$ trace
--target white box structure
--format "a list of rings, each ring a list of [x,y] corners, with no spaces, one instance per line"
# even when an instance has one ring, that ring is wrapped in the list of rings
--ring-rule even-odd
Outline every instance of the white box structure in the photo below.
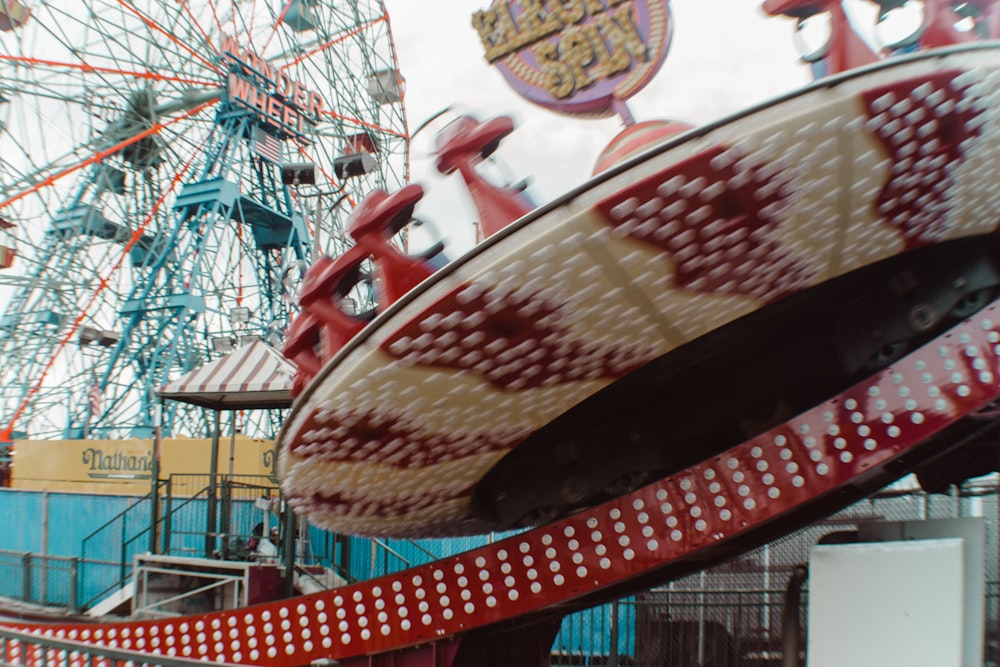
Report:
[[[817,546],[812,550],[809,570],[808,667],[885,667],[890,664],[911,667],[963,667],[966,586],[964,561],[965,542],[961,537],[890,542],[874,542]]]

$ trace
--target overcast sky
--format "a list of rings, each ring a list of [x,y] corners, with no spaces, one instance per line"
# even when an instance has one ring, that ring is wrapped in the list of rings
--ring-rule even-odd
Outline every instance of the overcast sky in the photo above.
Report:
[[[385,0],[391,17],[400,67],[406,80],[406,109],[411,130],[449,104],[483,118],[504,113],[513,116],[519,129],[503,144],[497,155],[516,178],[531,177],[530,192],[538,203],[549,201],[588,178],[598,154],[622,127],[617,119],[591,120],[568,118],[529,104],[513,92],[499,73],[486,63],[478,36],[471,26],[471,14],[490,5],[489,0],[453,0],[432,3],[409,0]],[[675,119],[697,124],[714,120],[804,84],[810,79],[807,68],[799,62],[792,38],[794,25],[788,19],[767,17],[760,8],[761,0],[672,0],[674,27],[672,48],[659,75],[629,103],[636,120]],[[452,183],[441,181],[426,154],[431,133],[414,141],[413,178],[429,190],[417,214],[432,219],[450,238],[452,249],[465,250],[471,243],[472,208]]]

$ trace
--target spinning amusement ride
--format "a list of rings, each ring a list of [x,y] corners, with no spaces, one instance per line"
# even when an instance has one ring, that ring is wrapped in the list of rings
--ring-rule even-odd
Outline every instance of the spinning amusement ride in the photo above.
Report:
[[[542,664],[563,614],[671,579],[786,533],[915,471],[928,488],[940,488],[992,469],[1000,380],[1000,202],[993,183],[1000,163],[1000,48],[986,40],[1000,36],[1000,7],[994,2],[925,2],[914,31],[876,51],[855,32],[839,1],[767,1],[764,10],[806,24],[824,18],[830,29],[822,47],[805,54],[822,79],[803,90],[706,127],[688,129],[675,123],[634,121],[625,103],[665,57],[671,29],[667,1],[563,3],[559,10],[500,0],[474,17],[487,55],[526,96],[566,113],[619,114],[628,126],[601,157],[599,173],[560,199],[533,210],[514,189],[489,185],[475,170],[513,128],[507,119],[460,119],[438,138],[438,168],[459,173],[473,194],[487,239],[443,268],[407,254],[394,240],[420,206],[421,186],[378,187],[354,206],[341,229],[352,244],[309,263],[282,349],[297,365],[296,401],[279,434],[279,472],[286,497],[309,520],[333,531],[370,535],[437,536],[520,529],[512,538],[418,568],[314,595],[196,617],[86,625],[21,626],[40,635],[133,651],[249,665],[302,665],[330,658],[346,664],[490,665]],[[237,105],[210,118],[218,142],[203,178],[178,189],[170,233],[219,252],[207,220],[255,232],[256,198],[246,171],[223,212],[217,171],[267,117]],[[134,183],[169,152],[162,119],[111,152],[98,152],[78,198],[51,205],[53,221],[95,201],[86,193],[125,198],[99,184],[109,159]],[[133,316],[133,335],[170,330],[139,350],[171,349],[171,360],[184,359],[185,331],[174,319]],[[57,238],[125,251],[161,248],[138,227],[131,245],[104,238],[89,225]],[[267,37],[247,41],[257,50],[213,60],[246,75],[269,67]],[[162,258],[148,285],[161,312],[185,282]],[[156,96],[180,118],[199,115],[212,93]],[[375,291],[371,311],[344,307],[353,292],[370,284]],[[303,244],[312,238],[289,209],[287,232]],[[914,3],[887,0],[878,6],[884,20]],[[138,108],[130,106],[104,129],[128,127]],[[170,245],[179,269],[198,254]],[[305,154],[323,138],[288,137]],[[212,43],[195,33],[169,47]],[[334,105],[295,110],[319,118]],[[203,49],[189,48],[184,61],[201,61]],[[39,313],[19,295],[11,307]],[[248,156],[249,172],[272,164]],[[24,190],[41,201],[45,182]]]

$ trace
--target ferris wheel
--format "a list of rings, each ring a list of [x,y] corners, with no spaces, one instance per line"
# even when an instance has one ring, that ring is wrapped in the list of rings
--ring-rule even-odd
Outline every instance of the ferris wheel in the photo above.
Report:
[[[315,0],[0,0],[0,305],[0,438],[149,437],[157,421],[157,387],[248,341],[263,339],[277,345],[294,308],[297,279],[317,252],[337,253],[343,241],[341,226],[354,203],[377,186],[391,191],[408,181],[408,133],[388,14],[380,0],[335,3]],[[164,433],[201,434],[206,423],[201,412],[175,404],[164,407]],[[273,417],[259,426],[258,435],[271,436],[278,425]]]

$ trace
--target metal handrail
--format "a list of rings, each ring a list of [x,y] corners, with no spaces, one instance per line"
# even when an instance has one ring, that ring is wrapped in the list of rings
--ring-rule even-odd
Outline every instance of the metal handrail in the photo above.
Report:
[[[113,591],[123,587],[131,576],[131,565],[126,556],[130,545],[137,540],[144,537],[149,534],[150,529],[147,527],[132,537],[122,542],[120,546],[120,557],[118,562],[113,564],[119,565],[119,579],[99,592],[84,603],[83,607],[88,608]],[[85,560],[86,563],[100,563],[100,561],[90,560]]]
[[[102,647],[75,641],[41,636],[0,626],[0,664],[7,665],[12,667],[39,664],[43,664],[47,667],[72,667],[72,665],[93,665],[95,657],[105,659],[111,664],[129,664],[135,667],[203,667],[209,663],[199,660],[164,656],[148,653]],[[31,656],[32,648],[42,649],[42,655],[35,657]],[[221,666],[230,663],[212,663]]]
[[[130,513],[137,510],[144,502],[152,502],[153,497],[153,493],[151,492],[135,499],[126,507],[108,520],[101,526],[97,528],[87,535],[80,541],[83,546],[82,552],[85,556],[86,544],[100,533],[106,530],[118,521],[123,519]],[[164,479],[157,482],[157,492],[167,483]]]
[[[399,552],[394,549],[385,542],[377,538],[370,538],[371,542],[389,554],[395,557],[407,568],[411,567],[413,563]],[[402,542],[427,556],[432,560],[439,560],[441,556],[432,552],[415,541],[410,539],[407,539]]]
[[[108,528],[111,525],[132,511],[141,504],[152,499],[152,492],[136,499],[126,507],[99,527],[87,535],[82,540],[84,546],[89,540]]]
[[[411,562],[387,544],[379,539],[372,537],[371,542],[376,545],[387,553],[395,557],[403,563],[404,567],[408,568],[411,566]]]
[[[83,603],[83,607],[88,608],[113,591],[120,588],[126,584],[131,575],[131,563],[126,557],[129,546],[137,540],[148,535],[151,527],[147,526],[127,540],[123,537],[119,548],[120,556],[118,563],[120,569],[119,579],[99,592]],[[150,500],[151,496],[147,495],[121,512],[103,526],[87,536],[86,540],[95,535],[121,518],[127,512],[138,505],[142,500]],[[187,504],[196,500],[203,493],[207,493],[207,490],[203,490],[198,494],[188,498],[178,506],[171,508],[170,512],[181,511]],[[165,521],[165,528],[169,531],[168,517],[158,521]],[[95,561],[84,558],[84,562],[90,563]]]
[[[120,570],[118,580],[84,602],[83,607],[88,608],[113,591],[125,585],[131,576],[131,563],[127,552],[137,541],[148,537],[151,533],[149,525],[130,537],[125,536],[125,521],[128,514],[144,503],[152,501],[152,494],[147,494],[131,504],[103,525],[84,538],[83,545],[84,562],[92,562],[86,556],[86,546],[88,541],[121,522],[120,551],[119,566]],[[173,490],[176,476],[179,479],[194,480],[212,477],[208,475],[191,474],[193,475],[172,475],[166,480],[160,480],[157,485],[158,490],[162,487],[167,488],[167,502],[165,516],[156,518],[157,524],[162,524],[163,532],[160,537],[163,552],[168,553],[172,552],[171,539],[176,532],[172,523],[173,516],[192,504],[209,498],[210,487],[204,487],[180,500],[174,498]],[[222,479],[223,475],[216,475],[222,480],[221,484],[233,488],[252,489],[258,486],[252,482],[267,477],[257,475],[243,476],[239,479]],[[205,535],[209,541],[225,537],[230,534],[226,531],[209,532],[198,531],[198,535]]]
[[[136,608],[133,613],[140,614],[154,615],[159,614],[174,615],[170,612],[161,612],[157,609],[182,600],[192,598],[207,592],[222,588],[234,582],[238,584],[242,581],[242,576],[216,574],[217,580],[199,587],[171,596],[164,597],[148,605]],[[184,570],[173,570],[150,568],[149,571],[172,574],[185,574]],[[241,592],[238,587],[234,594],[234,607],[240,606],[242,599]]]
[[[20,558],[25,555],[29,555],[33,559],[57,562],[61,562],[70,564],[82,560],[78,557],[72,556],[65,556],[42,554],[35,552],[16,551],[0,549],[0,556],[8,556]]]
[[[337,564],[332,563],[328,565],[322,565],[323,568],[332,572],[343,579],[348,584],[354,584],[360,581],[343,568]],[[307,566],[297,563],[294,566],[295,573],[302,577],[311,580],[320,585],[324,583],[319,581],[318,577],[307,569]]]
[[[162,546],[162,553],[169,553],[172,551],[171,538],[176,532],[182,532],[173,530],[171,518],[176,514],[184,510],[187,506],[192,504],[203,498],[207,499],[209,490],[206,486],[193,495],[188,496],[179,503],[175,505],[173,501],[173,496],[168,496],[168,510],[165,518],[168,528],[166,538]],[[204,531],[198,531],[199,535],[204,533]]]
[[[406,539],[405,543],[421,552],[429,557],[433,560],[438,560],[442,557],[438,554],[436,554],[415,541],[410,539]]]
[[[22,602],[48,604],[43,596],[37,601],[32,593],[34,561],[40,562],[43,572],[47,573],[62,566],[69,579],[67,600],[65,608],[73,612],[79,611],[78,588],[80,578],[81,558],[73,556],[62,556],[18,551],[0,550],[0,559],[7,558],[18,562],[23,576],[21,598]]]

